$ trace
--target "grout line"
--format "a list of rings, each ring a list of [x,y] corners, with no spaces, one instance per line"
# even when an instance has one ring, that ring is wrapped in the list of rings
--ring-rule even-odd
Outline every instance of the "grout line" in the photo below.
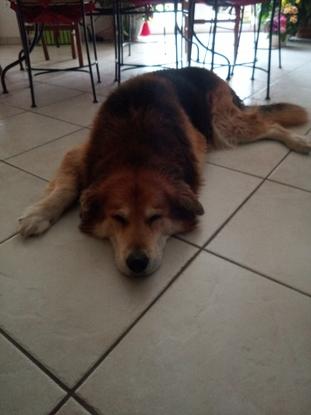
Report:
[[[10,163],[5,160],[0,161],[4,164],[5,164],[22,172],[34,177],[47,183],[49,182],[49,180],[35,174],[31,172],[20,167]]]
[[[298,186],[286,183],[273,179],[267,178],[266,181],[269,182],[275,183],[283,186],[291,188],[302,191],[307,193],[311,193],[311,190],[308,190]]]
[[[47,368],[39,361],[29,352],[15,340],[1,327],[0,328],[0,334],[1,334],[14,346],[24,355],[34,364],[40,369],[50,378],[62,389],[69,394],[70,390],[71,389],[67,386]]]
[[[230,167],[219,164],[214,162],[208,161],[205,163],[208,164],[218,167],[219,167],[232,171],[247,175],[253,177],[261,179],[262,179],[265,177],[251,173],[245,171]]]
[[[227,218],[214,232],[203,245],[203,249],[205,249],[208,244],[216,237],[229,222],[236,214],[248,201],[257,191],[265,182],[265,179],[262,179],[262,180],[251,192],[238,206]]]
[[[176,239],[180,241],[188,244],[198,249],[202,249],[202,246],[199,245],[195,243],[183,238],[182,234],[178,234],[180,235],[172,235],[171,238]]]
[[[80,129],[82,128],[86,128],[86,126],[81,124],[71,122],[71,121],[66,120],[47,114],[39,112],[41,110],[34,111],[30,110],[26,112],[28,112],[34,114],[38,114],[36,115],[42,116],[58,121],[72,125]],[[101,104],[100,102],[96,103],[94,103],[90,100],[92,104]],[[95,115],[92,117],[92,121],[94,119]]]
[[[98,411],[86,401],[82,398],[74,393],[72,395],[73,400],[74,399],[85,409],[92,415],[100,415]]]
[[[31,108],[30,104],[32,104],[29,102],[29,107],[25,108],[26,107],[22,107],[17,104],[13,103],[6,103],[4,98],[3,103],[4,103],[16,109],[19,109],[24,111],[25,112],[37,113],[37,111]],[[80,93],[71,97],[64,98],[58,101],[42,106],[39,107],[41,108],[45,108],[51,105],[55,104],[62,103],[67,100],[69,100],[75,97],[77,97],[83,94],[83,93],[79,90],[75,90]],[[18,92],[29,89],[29,85],[17,90]],[[56,89],[58,87],[55,85],[48,85],[50,86],[55,86]],[[41,82],[37,83],[47,85]],[[7,95],[11,94],[10,90]],[[29,99],[30,101],[30,91],[29,93]],[[36,82],[34,86],[35,89],[36,87]],[[13,90],[12,94],[15,92]],[[18,115],[20,114],[16,114],[14,115]]]
[[[47,414],[49,415],[53,415],[57,414],[58,410],[62,408],[67,402],[71,397],[70,394],[68,394],[58,402],[58,404]]]
[[[44,143],[39,144],[33,147],[16,154],[10,156],[3,159],[1,160],[3,161],[7,161],[24,154],[36,149],[52,143],[57,141],[61,139],[76,133],[84,129],[88,129],[88,127],[83,127],[76,125],[77,129],[78,130],[74,130],[61,136],[50,140]]]
[[[78,404],[90,414],[93,415],[100,415],[88,402],[74,393],[68,393],[49,413],[48,415],[57,415],[58,411],[71,399],[75,400]]]
[[[204,248],[204,251],[219,258],[238,266],[251,272],[272,282],[282,286],[296,292],[305,296],[311,298],[311,294],[308,293],[302,290],[291,285],[281,281],[275,278],[261,272],[248,266],[234,260],[223,255],[213,251],[206,248]]]
[[[99,366],[104,360],[118,345],[145,315],[162,296],[174,283],[184,271],[197,257],[203,250],[203,248],[199,248],[170,280],[149,304],[127,328],[91,367],[80,379],[74,386],[70,388],[64,383],[29,352],[8,334],[4,329],[0,327],[0,333],[14,346],[34,364],[56,383],[60,388],[64,390],[67,394],[52,410],[48,415],[54,415],[71,397],[77,401],[81,406],[93,415],[99,415],[99,413],[88,403],[75,392]]]
[[[206,247],[220,232],[229,222],[236,214],[248,201],[257,191],[267,180],[268,176],[283,162],[290,152],[289,150],[284,156],[274,167],[262,180],[256,187],[241,203],[231,214],[223,223],[211,236],[206,242],[207,243],[203,244],[203,249],[207,248]]]
[[[18,232],[14,232],[14,233],[0,241],[0,245],[8,241],[14,237],[18,234]]]
[[[175,275],[162,289],[150,303],[138,316],[127,328],[101,356],[97,360],[87,371],[74,386],[71,390],[72,393],[74,393],[98,367],[104,360],[113,350],[116,346],[117,347],[126,336],[137,324],[153,306],[162,296],[173,284],[184,271],[196,258],[202,251],[204,249],[200,248],[194,254],[181,268]]]
[[[278,168],[278,167],[286,158],[289,155],[290,151],[290,149],[265,177],[261,181],[251,192],[239,205],[227,218],[214,233],[210,236],[206,242],[202,245],[203,249],[205,249],[208,244],[215,238],[230,221],[236,214],[249,200],[257,191],[267,180],[267,179],[274,170]]]

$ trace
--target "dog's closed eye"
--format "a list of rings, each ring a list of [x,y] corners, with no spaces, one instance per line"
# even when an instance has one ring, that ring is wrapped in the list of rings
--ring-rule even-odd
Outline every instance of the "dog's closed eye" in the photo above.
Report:
[[[120,214],[115,214],[111,216],[113,217],[112,218],[118,223],[124,226],[128,225],[128,219],[124,216]]]
[[[157,221],[161,219],[162,219],[163,216],[160,214],[155,214],[151,215],[147,220],[147,222],[150,226],[151,225]]]

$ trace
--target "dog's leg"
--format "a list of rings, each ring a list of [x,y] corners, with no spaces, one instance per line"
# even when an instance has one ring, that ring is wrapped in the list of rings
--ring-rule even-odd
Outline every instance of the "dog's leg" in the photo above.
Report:
[[[279,141],[286,145],[288,148],[297,152],[306,153],[311,152],[311,139],[305,136],[301,136],[278,124],[265,119],[256,111],[249,111],[231,107],[229,108],[223,108],[221,113],[215,113],[213,119],[214,143],[216,147],[232,147],[241,143],[248,143],[264,139],[270,139]]]
[[[301,136],[286,128],[280,125],[300,125],[306,122],[308,117],[306,111],[301,107],[296,105],[284,103],[280,104],[273,104],[266,106],[252,106],[246,107],[234,101],[234,96],[227,84],[221,83],[212,95],[212,112],[213,142],[216,148],[223,147],[232,147],[240,143],[246,143],[264,139],[269,139],[276,140],[281,142],[291,149],[298,152],[307,153],[311,151],[311,139],[305,136]]]
[[[311,150],[311,140],[309,137],[296,134],[296,133],[277,124],[273,124],[260,136],[256,139],[271,139],[279,141],[286,145],[290,149],[302,153],[309,153]]]
[[[18,231],[22,236],[26,237],[43,233],[59,218],[66,208],[67,208],[77,199],[80,187],[81,173],[83,166],[83,159],[85,144],[68,152],[65,156],[57,172],[55,177],[49,184],[43,197],[36,203],[28,208],[19,219]]]

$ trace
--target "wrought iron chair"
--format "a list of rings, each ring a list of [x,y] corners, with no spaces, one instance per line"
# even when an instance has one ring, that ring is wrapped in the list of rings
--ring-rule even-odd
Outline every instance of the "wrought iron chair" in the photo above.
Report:
[[[114,0],[114,8],[113,12],[114,18],[116,54],[115,67],[115,79],[119,84],[121,80],[121,70],[122,66],[137,68],[150,65],[138,64],[131,64],[125,63],[123,52],[124,40],[123,17],[129,15],[141,14],[143,9],[145,13],[149,12],[153,6],[161,4],[162,5],[174,3],[174,8],[175,22],[174,26],[175,48],[175,67],[178,67],[178,41],[177,43],[178,29],[177,21],[178,5],[182,3],[178,0],[133,0],[129,1],[125,0]],[[160,62],[158,65],[151,65],[158,67],[162,66]],[[161,11],[156,11],[156,13],[164,13]]]
[[[254,44],[254,57],[251,63],[252,69],[252,75],[251,79],[254,79],[255,68],[256,70],[258,44],[261,26],[262,8],[263,4],[272,2],[271,22],[273,22],[276,12],[277,6],[280,2],[280,0],[189,0],[189,15],[188,32],[189,30],[188,64],[191,65],[191,48],[194,36],[201,44],[201,45],[211,52],[211,70],[214,70],[215,60],[214,62],[215,55],[220,55],[225,60],[228,67],[227,81],[230,79],[234,72],[234,67],[236,66],[243,21],[245,6],[255,5],[260,4],[261,6],[257,27],[257,31]],[[218,53],[215,49],[215,45],[217,30],[217,25],[223,21],[218,18],[219,9],[222,7],[231,7],[234,11],[234,18],[230,21],[234,22],[234,43],[233,60],[232,64],[227,57]],[[208,22],[212,24],[212,45],[210,49],[201,42],[196,35],[194,29],[194,25],[198,23],[205,23]],[[202,3],[213,7],[214,15],[211,20],[195,19],[195,7],[196,3]],[[266,99],[270,99],[271,60],[272,42],[272,23],[270,23],[267,69],[259,68],[267,72],[267,86]],[[279,37],[279,68],[281,65],[280,26],[278,31]],[[280,6],[279,8],[278,16],[280,19]]]
[[[31,99],[32,107],[36,107],[35,95],[33,81],[33,71],[36,71],[36,75],[61,71],[80,71],[89,72],[94,103],[97,102],[93,72],[92,67],[96,65],[97,78],[100,83],[100,77],[97,56],[94,25],[92,13],[95,7],[94,0],[10,0],[11,8],[16,12],[23,49],[19,59],[2,70],[1,79],[4,94],[8,92],[6,87],[5,78],[6,72],[14,66],[24,60],[26,63],[31,94]],[[30,55],[33,48],[41,38],[44,26],[52,25],[54,28],[58,25],[78,25],[78,23],[82,25],[85,41],[85,46],[87,58],[87,65],[82,65],[70,67],[65,69],[53,68],[40,68],[32,67],[31,62]],[[86,15],[87,13],[90,17],[95,62],[91,62],[90,49],[89,49],[87,32]],[[26,24],[34,24],[36,29],[34,36],[31,42],[27,34]]]

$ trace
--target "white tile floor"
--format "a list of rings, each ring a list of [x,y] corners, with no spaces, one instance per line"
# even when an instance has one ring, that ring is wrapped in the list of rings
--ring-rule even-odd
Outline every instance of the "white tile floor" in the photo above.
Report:
[[[280,144],[268,141],[210,154],[206,168],[206,184],[200,197],[206,212],[198,230],[168,243],[162,267],[156,274],[144,280],[131,280],[120,275],[115,268],[110,245],[82,234],[78,229],[78,209],[71,210],[45,235],[25,241],[15,234],[16,219],[25,207],[37,198],[67,148],[84,140],[98,106],[91,102],[88,76],[84,74],[53,74],[36,78],[38,109],[31,109],[25,74],[14,69],[8,76],[9,95],[0,95],[0,394],[0,415],[85,415],[90,414],[131,415],[309,415],[311,411],[311,156],[295,155]],[[278,69],[274,58],[272,80],[272,99],[302,103],[311,111],[311,43],[291,43],[283,52],[284,69]],[[240,67],[231,82],[237,93],[250,102],[264,102],[264,74],[260,71],[255,82],[250,82],[250,68]],[[100,103],[113,87],[113,51],[111,46],[100,47],[100,60],[103,82],[98,88]],[[4,65],[15,58],[18,47],[0,47],[0,64]],[[66,47],[50,51],[54,61],[63,64],[69,55]],[[153,56],[157,44],[148,44],[133,53],[148,50]],[[304,134],[311,133],[311,123],[299,129]],[[34,60],[42,60],[42,50],[34,53]],[[242,45],[242,52],[249,60],[249,48]],[[127,71],[124,76],[132,76],[135,72]]]

